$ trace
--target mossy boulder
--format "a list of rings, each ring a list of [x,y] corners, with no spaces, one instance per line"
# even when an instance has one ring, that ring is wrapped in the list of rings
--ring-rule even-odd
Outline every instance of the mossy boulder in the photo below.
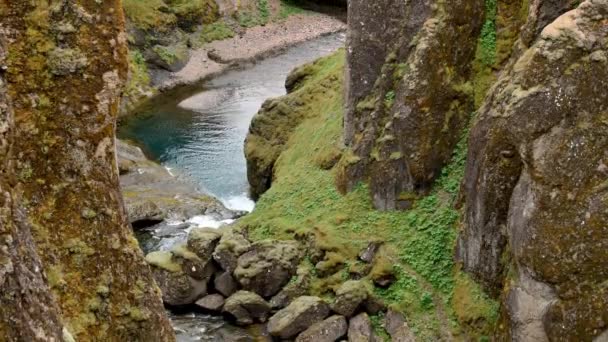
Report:
[[[232,231],[228,231],[223,234],[213,254],[214,259],[225,271],[232,272],[237,268],[238,257],[245,253],[251,248],[251,242],[238,232]]]
[[[222,232],[219,230],[211,228],[194,228],[189,233],[187,241],[188,249],[192,251],[199,257],[204,259],[208,259],[212,258],[213,253],[222,236]]]
[[[285,241],[265,240],[253,244],[249,250],[238,258],[237,267],[234,272],[234,275],[244,289],[257,293],[263,297],[268,298],[278,293],[284,285],[286,285],[295,273],[298,265],[302,257],[302,252],[297,242],[291,241]]]
[[[333,342],[338,340],[347,334],[348,324],[346,319],[344,316],[334,315],[320,322],[314,324],[299,335],[295,340],[295,342]]]
[[[363,281],[351,280],[343,283],[336,291],[335,295],[336,295],[334,303],[332,303],[331,308],[334,312],[347,317],[351,317],[369,296],[369,290],[368,285]]]
[[[330,310],[328,304],[318,297],[304,296],[296,299],[287,307],[279,311],[268,320],[268,331],[274,336],[283,339],[293,338],[298,334],[314,324],[323,321],[329,314]]]
[[[269,304],[261,297],[254,293],[246,291],[238,291],[227,299],[226,300],[224,305],[223,312],[235,318],[237,324],[242,325],[250,325],[256,322],[266,322],[271,309]]]
[[[193,303],[207,292],[207,285],[212,272],[208,271],[208,267],[212,267],[210,263],[203,264],[201,260],[193,253],[180,249],[176,249],[173,251],[161,251],[149,253],[146,257],[147,263],[151,266],[154,278],[161,290],[164,303],[173,306],[187,305]]]

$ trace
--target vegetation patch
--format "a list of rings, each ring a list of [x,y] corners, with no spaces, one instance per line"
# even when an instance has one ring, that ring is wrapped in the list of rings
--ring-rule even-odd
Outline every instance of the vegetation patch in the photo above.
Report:
[[[204,26],[200,35],[200,41],[203,43],[207,43],[218,40],[222,40],[234,37],[235,33],[233,29],[224,21],[220,21]]]
[[[458,273],[453,261],[453,250],[460,216],[454,205],[463,175],[466,150],[466,135],[462,138],[451,163],[445,168],[434,189],[429,195],[416,200],[412,209],[407,211],[380,212],[373,208],[366,184],[360,184],[350,193],[342,195],[335,189],[334,178],[335,169],[322,168],[317,161],[328,151],[341,145],[342,137],[343,104],[342,73],[344,54],[340,53],[326,59],[315,67],[312,74],[296,92],[287,96],[293,101],[297,100],[306,110],[307,115],[288,140],[274,167],[272,187],[261,197],[254,212],[241,220],[239,225],[248,230],[252,238],[258,240],[271,238],[284,239],[313,235],[318,246],[325,251],[325,260],[319,263],[311,263],[313,277],[312,286],[314,294],[328,298],[336,286],[351,278],[351,273],[356,267],[358,254],[370,241],[381,240],[386,242],[386,257],[391,261],[396,281],[387,288],[375,288],[374,292],[391,306],[405,313],[413,330],[421,340],[437,340],[445,329],[452,329],[454,336],[462,332],[459,319],[450,305],[457,285],[468,286],[457,282]],[[489,311],[479,310],[480,318],[493,323],[493,317]],[[332,85],[318,92],[320,86],[324,81]],[[373,271],[364,279],[372,281]],[[376,269],[386,271],[384,266]]]

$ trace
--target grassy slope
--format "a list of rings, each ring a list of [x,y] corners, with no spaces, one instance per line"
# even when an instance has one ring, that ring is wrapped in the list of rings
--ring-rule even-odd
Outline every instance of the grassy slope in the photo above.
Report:
[[[335,189],[333,171],[320,168],[327,156],[333,154],[341,142],[343,111],[343,76],[344,53],[340,52],[317,63],[315,75],[309,78],[301,88],[288,96],[305,104],[299,110],[307,111],[308,117],[296,130],[289,141],[288,146],[277,162],[273,186],[260,200],[255,211],[243,219],[240,224],[247,227],[254,239],[275,238],[289,239],[312,231],[330,256],[329,262],[343,265],[342,270],[329,277],[315,279],[313,291],[322,296],[328,295],[332,287],[342,282],[361,265],[355,262],[357,254],[371,240],[380,239],[389,243],[381,255],[382,261],[376,263],[371,275],[383,272],[383,268],[391,267],[398,276],[397,282],[388,289],[376,289],[377,294],[384,298],[388,303],[406,313],[410,325],[422,340],[436,340],[448,330],[457,337],[461,332],[461,326],[475,323],[479,336],[488,332],[489,325],[482,322],[492,322],[496,315],[496,304],[488,300],[466,276],[457,271],[452,258],[459,214],[453,207],[463,173],[465,151],[463,142],[459,147],[452,162],[430,195],[419,200],[413,209],[405,212],[380,212],[373,209],[366,186],[362,184],[344,197]],[[317,85],[328,82],[333,86],[319,90]]]

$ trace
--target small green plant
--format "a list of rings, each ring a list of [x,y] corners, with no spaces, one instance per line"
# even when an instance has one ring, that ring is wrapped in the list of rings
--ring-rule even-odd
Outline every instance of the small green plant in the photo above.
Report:
[[[306,13],[306,10],[305,10],[299,6],[298,2],[294,0],[282,0],[279,14],[279,18],[281,19],[285,19],[292,15],[300,14],[302,13]]]
[[[386,93],[384,101],[385,105],[386,108],[389,109],[393,106],[394,102],[396,96],[395,91],[392,90]]]
[[[270,11],[269,9],[268,0],[258,0],[257,5],[259,13],[260,19],[261,24],[264,25],[264,24],[268,23],[270,16]]]
[[[200,35],[200,41],[203,43],[207,43],[218,40],[222,40],[234,37],[236,33],[232,29],[225,21],[220,21],[204,26],[204,27]]]

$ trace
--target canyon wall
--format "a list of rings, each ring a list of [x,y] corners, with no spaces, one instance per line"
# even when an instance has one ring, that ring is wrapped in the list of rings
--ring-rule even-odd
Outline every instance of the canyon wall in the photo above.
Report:
[[[0,182],[2,193],[2,230],[0,285],[3,291],[0,336],[4,340],[68,340],[72,337],[79,341],[172,341],[173,333],[165,314],[160,295],[127,222],[119,189],[115,147],[115,125],[121,88],[127,75],[126,39],[121,3],[117,0],[100,3],[87,1],[26,2],[20,1],[0,2],[0,54],[2,65],[0,88],[2,175]]]
[[[359,181],[369,181],[372,199],[375,207],[382,210],[410,207],[416,197],[427,192],[440,174],[442,167],[448,162],[473,109],[466,82],[471,74],[477,39],[483,20],[483,0],[469,1],[414,1],[406,2],[394,1],[376,2],[352,1],[349,5],[349,22],[347,66],[347,105],[344,122],[344,141],[348,151],[342,162],[342,170],[337,178],[338,187],[343,191],[350,191]]]

